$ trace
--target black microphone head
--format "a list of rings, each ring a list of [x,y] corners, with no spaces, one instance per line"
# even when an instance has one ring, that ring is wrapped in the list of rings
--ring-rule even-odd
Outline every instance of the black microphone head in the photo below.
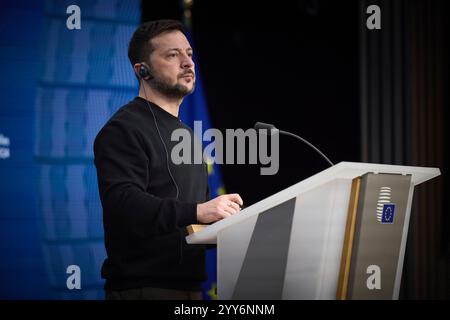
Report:
[[[261,122],[256,122],[254,126],[254,129],[258,130],[261,129],[273,130],[277,130],[277,129],[274,125]]]

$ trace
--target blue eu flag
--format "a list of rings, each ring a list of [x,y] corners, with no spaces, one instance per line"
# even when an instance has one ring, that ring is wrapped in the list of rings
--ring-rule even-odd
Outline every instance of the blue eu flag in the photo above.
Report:
[[[382,217],[381,223],[388,224],[392,224],[394,219],[395,207],[395,205],[393,204],[384,204],[383,208]]]

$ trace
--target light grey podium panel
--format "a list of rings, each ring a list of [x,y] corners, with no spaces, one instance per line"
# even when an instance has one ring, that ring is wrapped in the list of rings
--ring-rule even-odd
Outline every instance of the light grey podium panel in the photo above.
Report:
[[[240,242],[241,236],[233,229],[226,229],[220,236],[221,241],[218,252],[220,268],[218,269],[219,287],[223,287],[224,291],[220,290],[218,294],[221,299],[281,299],[289,245],[291,228],[295,205],[295,197],[260,214],[257,218],[242,223],[251,236],[246,242]],[[223,248],[222,243],[226,243],[226,252]],[[226,277],[222,275],[222,267],[225,271]],[[233,259],[229,260],[230,255],[240,260]],[[233,263],[239,265],[240,268],[233,267]],[[237,250],[237,254],[232,251]]]
[[[329,183],[311,190],[297,197],[295,212],[287,265],[283,294],[283,299],[335,299],[338,282],[342,250],[345,233],[345,229],[351,184],[351,179],[337,179]]]
[[[218,243],[221,244],[217,246],[217,279],[218,285],[217,287],[219,299],[231,299],[233,294],[234,290],[251,238],[258,216],[255,215],[236,225],[232,228],[225,228],[218,236]]]
[[[244,221],[232,228],[226,228],[219,234],[218,249],[218,295],[220,299],[334,299],[336,292],[340,262],[351,181],[347,179],[338,179],[328,184],[314,189],[280,204]]]

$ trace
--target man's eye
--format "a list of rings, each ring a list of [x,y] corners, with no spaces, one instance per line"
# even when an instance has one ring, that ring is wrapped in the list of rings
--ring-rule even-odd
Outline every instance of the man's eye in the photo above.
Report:
[[[177,54],[176,53],[172,53],[167,56],[172,58],[177,56]]]

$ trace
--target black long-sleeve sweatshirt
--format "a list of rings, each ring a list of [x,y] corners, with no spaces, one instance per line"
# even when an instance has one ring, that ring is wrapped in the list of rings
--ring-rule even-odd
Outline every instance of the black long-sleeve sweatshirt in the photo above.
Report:
[[[206,164],[183,164],[175,165],[171,160],[171,149],[179,142],[170,140],[173,130],[183,128],[189,131],[192,142],[194,135],[192,130],[177,118],[158,106],[139,97],[118,110],[98,133],[94,143],[95,164],[97,171],[99,192],[103,209],[103,218],[107,256],[102,268],[102,277],[106,279],[105,290],[121,290],[144,287],[156,287],[183,290],[199,290],[202,281],[206,280],[205,261],[205,245],[188,245],[185,240],[187,225],[198,223],[196,215],[196,205],[209,199]],[[176,188],[169,174],[164,146],[158,134],[150,107],[154,112],[159,130],[167,148],[171,173],[179,189],[179,196],[176,200]]]

